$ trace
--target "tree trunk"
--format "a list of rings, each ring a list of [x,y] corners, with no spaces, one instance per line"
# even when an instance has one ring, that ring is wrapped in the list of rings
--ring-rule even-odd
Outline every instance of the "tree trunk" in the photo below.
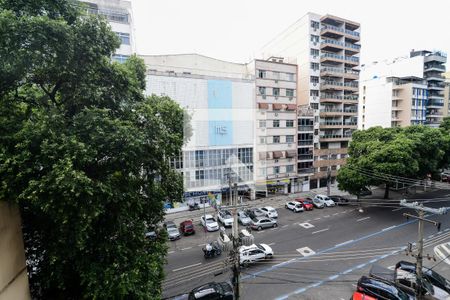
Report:
[[[386,182],[385,187],[384,199],[388,199],[389,197],[389,183],[387,183]]]

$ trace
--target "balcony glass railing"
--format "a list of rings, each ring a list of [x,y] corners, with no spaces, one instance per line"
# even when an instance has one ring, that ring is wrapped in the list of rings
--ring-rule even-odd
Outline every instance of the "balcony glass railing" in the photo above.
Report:
[[[445,85],[443,84],[432,84],[432,83],[427,86],[431,87],[444,88],[445,88]]]
[[[341,46],[343,47],[344,45],[344,43],[336,40],[329,39],[325,39],[321,41],[321,44],[331,44]]]
[[[314,173],[314,168],[299,168],[298,170],[298,174],[305,174]]]
[[[345,68],[345,73],[350,74],[352,74],[359,75],[359,71],[355,71],[355,70],[349,68]]]
[[[344,111],[340,108],[328,107],[326,107],[320,110],[323,112],[341,112]]]
[[[359,63],[359,59],[358,57],[346,56],[345,55],[345,60],[348,61],[356,62]]]
[[[358,86],[359,86],[357,82],[347,82],[343,84],[345,85],[343,86],[350,87],[358,88]]]
[[[338,125],[342,125],[342,121],[332,121],[324,120],[326,121],[322,121],[318,124],[323,125],[333,125],[331,126],[335,125],[333,126]]]
[[[432,68],[436,69],[445,70],[445,66],[443,65],[426,65],[424,69],[426,70],[429,69],[434,69]]]
[[[344,69],[343,68],[327,67],[322,67],[321,70],[323,72],[327,72],[340,73],[344,73]]]
[[[360,33],[358,32],[346,29],[345,32],[346,34],[351,35],[357,37],[361,36],[360,35]]]
[[[102,15],[106,17],[108,21],[120,23],[129,23],[128,14],[124,12],[112,10],[104,9],[100,9],[88,8],[87,10],[89,14],[95,14]]]
[[[360,45],[348,43],[345,43],[345,47],[348,48],[359,50],[361,47]]]
[[[428,100],[427,106],[437,106],[441,107],[444,106],[444,101],[436,101],[430,100],[429,102]]]
[[[299,154],[298,156],[298,160],[311,160],[313,159],[313,155],[311,154]]]
[[[328,85],[339,86],[343,86],[343,83],[342,82],[332,81],[325,81],[321,83],[323,84],[321,85]]]
[[[322,93],[320,97],[322,98],[320,99],[335,99],[342,100],[343,98],[343,96],[342,95],[330,94],[326,93]]]
[[[344,98],[345,100],[349,100],[358,101],[358,96],[352,95],[345,95]]]
[[[345,58],[341,55],[339,55],[331,53],[323,53],[321,56],[321,58],[331,58],[343,60]]]
[[[347,126],[352,126],[357,125],[357,122],[344,122],[344,124],[342,125]]]
[[[344,111],[342,112],[349,113],[356,113],[357,111],[357,109],[344,109]]]
[[[344,33],[344,28],[340,28],[332,25],[323,25],[321,29],[321,31],[330,30],[336,31]]]
[[[320,138],[323,139],[337,138],[341,138],[344,137],[340,134],[324,134],[326,135],[321,135]]]
[[[300,126],[302,125],[298,126],[298,131],[314,131],[314,126]]]
[[[309,145],[313,145],[313,139],[309,140],[299,140],[298,143],[299,146]]]

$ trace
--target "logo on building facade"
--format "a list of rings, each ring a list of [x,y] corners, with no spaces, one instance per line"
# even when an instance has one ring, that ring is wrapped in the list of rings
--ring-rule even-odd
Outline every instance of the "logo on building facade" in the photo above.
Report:
[[[216,134],[222,135],[226,135],[227,133],[227,127],[225,126],[216,126],[215,130]]]

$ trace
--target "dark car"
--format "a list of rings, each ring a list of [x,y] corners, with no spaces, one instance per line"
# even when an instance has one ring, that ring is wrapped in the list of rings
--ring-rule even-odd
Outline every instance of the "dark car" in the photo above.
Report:
[[[199,287],[193,289],[189,294],[188,300],[195,300],[199,299],[206,300],[214,300],[218,299],[225,300],[234,300],[234,294],[233,289],[229,283],[223,282],[215,283],[217,282],[211,282],[206,284]]]
[[[367,196],[372,195],[372,191],[369,189],[370,188],[364,187],[359,194],[359,196]]]
[[[342,196],[336,195],[332,195],[328,197],[331,198],[336,204],[336,205],[340,206],[338,205],[348,205],[350,201],[349,200],[349,199]]]
[[[380,300],[411,300],[416,299],[412,296],[407,294],[398,288],[392,283],[386,281],[364,276],[362,276],[359,280],[357,284],[357,290],[358,292],[368,296],[373,297]]]
[[[194,226],[192,220],[186,220],[180,223],[180,229],[182,233],[186,236],[187,235],[195,234],[195,231]]]
[[[423,277],[427,279],[432,285],[437,287],[447,292],[448,293],[450,293],[450,281],[434,271],[423,266],[422,271]],[[405,261],[401,261],[396,264],[395,268],[398,269],[414,274],[416,273],[416,264],[414,263],[409,262]]]

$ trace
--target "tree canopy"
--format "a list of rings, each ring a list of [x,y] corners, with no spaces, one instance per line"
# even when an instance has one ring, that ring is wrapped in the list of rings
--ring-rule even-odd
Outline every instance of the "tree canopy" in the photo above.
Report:
[[[136,57],[132,57],[124,64],[113,63],[110,58],[120,43],[104,18],[83,14],[79,2],[39,0],[0,0],[0,112],[0,199],[18,203],[22,213],[24,237],[32,298],[51,299],[108,298],[121,299],[160,299],[166,247],[164,238],[151,242],[145,238],[146,229],[163,221],[163,200],[182,198],[182,183],[180,175],[171,169],[167,158],[178,155],[183,143],[183,123],[184,111],[168,97],[144,97],[145,79],[145,65]]]
[[[385,184],[386,188],[385,197],[388,197],[389,186],[394,184],[393,180],[386,177],[388,175],[422,179],[431,174],[436,176],[448,162],[449,146],[449,135],[445,131],[425,126],[411,126],[402,128],[398,127],[390,128],[373,127],[367,130],[354,132],[349,149],[349,157],[346,165],[339,170],[338,176],[339,188],[358,195],[366,186]]]

